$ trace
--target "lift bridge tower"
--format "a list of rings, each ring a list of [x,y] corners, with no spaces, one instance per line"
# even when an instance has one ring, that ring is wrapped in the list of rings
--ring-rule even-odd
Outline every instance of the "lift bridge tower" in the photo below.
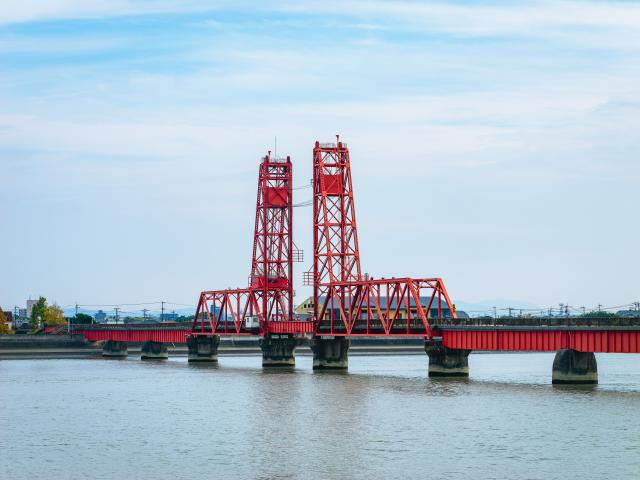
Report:
[[[300,321],[293,316],[293,262],[302,260],[301,252],[296,249],[292,239],[292,168],[290,158],[278,159],[265,156],[260,163],[252,262],[248,286],[244,288],[201,292],[190,337],[190,351],[194,342],[219,342],[219,335],[260,335],[264,365],[293,365],[296,342],[304,335],[311,336],[315,368],[346,368],[349,338],[356,336],[433,337],[430,320],[441,321],[445,312],[455,319],[455,311],[442,280],[438,278],[374,278],[362,274],[350,159],[348,147],[337,137],[336,143],[315,143],[313,151],[313,268],[304,275],[305,284],[313,287],[314,313],[311,319]]]
[[[273,158],[270,153],[260,161],[251,267],[247,287],[232,289],[204,291],[200,294],[192,328],[188,339],[191,361],[211,361],[217,357],[217,347],[220,335],[247,336],[260,336],[263,349],[263,364],[268,365],[289,365],[293,363],[293,350],[296,340],[293,335],[312,331],[312,322],[298,322],[293,317],[293,261],[302,261],[302,252],[295,247],[292,236],[292,163],[290,158]]]

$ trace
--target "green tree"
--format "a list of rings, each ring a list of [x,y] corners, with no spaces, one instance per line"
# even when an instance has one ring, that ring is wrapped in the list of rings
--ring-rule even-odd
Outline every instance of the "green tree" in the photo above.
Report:
[[[7,335],[7,334],[11,334],[15,333],[13,331],[8,324],[7,321],[6,317],[1,308],[0,311],[0,334]]]
[[[46,325],[62,325],[67,323],[64,314],[63,310],[54,304],[45,308],[43,320]]]
[[[93,322],[93,317],[87,314],[81,313],[79,313],[73,318],[72,323],[75,324],[92,324]]]
[[[616,318],[619,316],[615,313],[603,311],[592,311],[581,315],[581,317],[586,318]]]
[[[29,326],[30,330],[34,331],[38,329],[41,325],[41,323],[44,319],[45,311],[47,307],[47,302],[45,297],[40,296],[36,304],[33,306],[29,322]]]

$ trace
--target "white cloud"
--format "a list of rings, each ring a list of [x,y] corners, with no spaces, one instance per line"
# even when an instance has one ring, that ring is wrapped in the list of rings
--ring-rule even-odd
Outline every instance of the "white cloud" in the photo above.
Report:
[[[411,25],[454,33],[476,35],[513,34],[517,35],[539,28],[590,27],[627,28],[640,31],[640,5],[627,2],[534,1],[517,3],[507,2],[500,4],[469,4],[380,1],[346,2],[297,2],[281,6],[282,10],[312,13],[331,13],[358,16],[371,16],[381,18],[388,21],[401,20]]]
[[[506,2],[499,4],[470,4],[381,1],[363,1],[335,2],[299,2],[280,5],[281,11],[304,13],[312,15],[325,14],[348,16],[356,20],[355,29],[364,24],[386,29],[395,29],[401,31],[421,31],[450,34],[463,37],[523,37],[544,38],[571,44],[602,48],[640,48],[640,4],[625,2],[550,1]]]
[[[175,0],[42,0],[21,0],[17,2],[6,2],[0,9],[0,23],[13,23],[60,19],[77,19],[115,17],[132,15],[153,14],[163,14],[183,12],[213,10],[222,6],[226,2],[217,2],[211,3],[192,0],[179,1]]]
[[[373,165],[382,165],[391,154],[417,169],[483,166],[497,162],[514,162],[520,156],[534,152],[579,150],[605,144],[613,138],[638,138],[639,128],[633,120],[638,112],[627,102],[616,108],[607,95],[540,89],[524,92],[391,97],[376,101],[282,103],[257,106],[244,105],[210,108],[193,106],[176,109],[161,106],[143,113],[123,110],[110,121],[58,119],[37,116],[15,115],[0,115],[0,141],[5,148],[24,149],[103,156],[151,158],[161,160],[191,159],[198,162],[208,162],[222,151],[232,163],[257,157],[256,144],[261,138],[269,145],[274,134],[286,134],[289,148],[305,150],[317,136],[342,132]],[[218,168],[228,168],[222,162]]]
[[[0,23],[26,22],[51,19],[94,18],[149,14],[166,14],[184,12],[209,11],[231,8],[248,13],[273,12],[315,15],[320,14],[339,15],[361,19],[354,24],[354,28],[369,31],[383,30],[392,26],[448,33],[465,36],[532,35],[554,32],[561,35],[567,29],[606,29],[612,34],[627,35],[630,44],[637,42],[640,31],[640,5],[632,2],[540,1],[494,4],[472,4],[375,1],[318,2],[314,1],[289,2],[285,1],[263,5],[245,1],[239,2],[225,1],[207,2],[192,0],[24,0],[4,5],[0,11]],[[221,23],[216,20],[208,20],[211,26],[220,27]],[[572,35],[581,33],[572,30]]]
[[[185,239],[179,262],[195,265],[214,242],[250,240],[257,160],[277,134],[279,151],[293,154],[299,184],[310,175],[310,150],[314,140],[329,140],[338,132],[351,146],[363,241],[374,271],[396,273],[404,268],[422,269],[428,254],[437,274],[455,271],[470,284],[466,294],[495,296],[491,290],[534,289],[552,270],[540,260],[545,256],[563,267],[553,291],[562,291],[615,265],[618,271],[607,295],[613,297],[633,288],[633,235],[614,236],[620,247],[601,248],[613,241],[605,228],[585,234],[573,233],[603,219],[626,228],[637,199],[639,137],[640,73],[635,48],[640,24],[637,4],[566,2],[435,4],[383,2],[307,3],[256,6],[243,21],[265,27],[255,9],[268,8],[301,15],[267,19],[272,29],[231,28],[224,20],[197,23],[201,29],[179,41],[146,42],[140,54],[135,33],[127,29],[90,34],[80,41],[44,30],[4,37],[0,52],[42,52],[16,63],[4,63],[0,87],[0,158],[8,203],[1,205],[23,229],[30,227],[29,219],[45,210],[47,218],[67,217],[64,228],[73,229],[85,220],[76,217],[76,208],[108,212],[130,232],[157,216],[168,228],[198,219],[199,234]],[[217,8],[222,4],[170,1],[25,1],[0,10],[0,23],[66,18],[96,18]],[[287,26],[304,24],[307,14],[316,16],[326,37],[293,37]],[[217,258],[215,272],[206,271],[206,281],[226,279],[238,274],[238,264]],[[112,49],[122,54],[76,60],[46,54]],[[431,214],[435,198],[444,224],[416,221],[416,216]],[[566,48],[576,45],[620,49],[613,55]],[[412,232],[401,240],[417,242],[405,251],[396,248],[398,228]],[[578,244],[588,261],[564,258]],[[445,33],[450,35],[394,37],[394,32]],[[307,211],[296,215],[309,234]],[[504,38],[501,42],[474,41],[477,36]],[[522,258],[522,245],[528,246],[531,258]],[[21,257],[29,257],[29,249],[20,243]],[[426,240],[438,254],[422,247]],[[519,42],[524,37],[546,42]],[[188,267],[181,276],[193,278]],[[520,273],[522,286],[512,281]]]

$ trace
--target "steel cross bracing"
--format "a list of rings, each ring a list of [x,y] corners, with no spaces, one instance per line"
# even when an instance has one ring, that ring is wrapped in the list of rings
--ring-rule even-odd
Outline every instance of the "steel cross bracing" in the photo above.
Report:
[[[293,316],[292,262],[296,253],[292,238],[292,168],[290,159],[272,159],[268,154],[260,163],[251,271],[247,288],[201,292],[191,332],[192,335],[265,335],[270,333],[348,336],[432,336],[430,323],[440,323],[444,317],[455,318],[455,310],[441,278],[409,278],[373,279],[363,275],[361,269],[349,150],[338,138],[335,144],[316,143],[313,152],[313,238],[314,254],[312,271],[305,273],[305,282],[313,286],[314,316],[308,321],[300,321]]]
[[[201,292],[192,328],[192,335],[224,334],[229,335],[246,335],[272,333],[296,333],[310,329],[311,325],[301,325],[293,320],[292,254],[293,250],[292,231],[292,164],[290,158],[282,159],[271,158],[270,154],[263,158],[260,164],[256,208],[252,262],[248,288]]]
[[[340,142],[336,144],[321,144],[317,141],[313,153],[313,176],[314,262],[311,283],[314,287],[314,304],[318,305],[321,296],[328,292],[328,285],[338,282],[357,281],[362,279],[361,273],[355,212],[348,147]]]
[[[293,311],[292,264],[292,167],[290,156],[283,160],[273,159],[268,156],[264,157],[260,165],[256,210],[252,264],[249,282],[249,288],[261,290],[261,312],[268,312],[263,321],[289,321]]]
[[[336,144],[323,144],[316,142],[313,152],[313,171],[314,263],[312,272],[307,272],[306,281],[313,285],[315,334],[345,336],[370,335],[417,336],[432,337],[428,319],[442,319],[446,308],[447,315],[455,318],[455,310],[441,278],[414,279],[410,278],[372,279],[362,277],[349,152],[348,147],[337,138]],[[406,317],[400,318],[403,310]]]
[[[348,282],[337,282],[324,285],[325,296],[320,297],[317,313],[316,335],[359,336],[415,336],[432,337],[429,321],[443,318],[445,311],[455,313],[442,279],[438,278],[421,279],[407,278],[391,279],[371,279]]]

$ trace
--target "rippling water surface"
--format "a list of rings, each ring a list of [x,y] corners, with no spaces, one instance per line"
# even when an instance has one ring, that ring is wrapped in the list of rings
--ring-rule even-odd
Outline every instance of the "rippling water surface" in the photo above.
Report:
[[[143,362],[132,356],[127,360],[80,359],[0,360],[0,477],[4,479],[236,479],[326,479],[463,478],[494,479],[640,478],[640,355],[598,355],[600,383],[597,387],[552,387],[550,383],[553,354],[472,354],[470,380],[428,380],[425,356],[351,356],[349,373],[313,373],[310,357],[298,357],[295,371],[262,370],[259,357],[221,357],[219,367],[188,365],[184,357],[162,362]]]

